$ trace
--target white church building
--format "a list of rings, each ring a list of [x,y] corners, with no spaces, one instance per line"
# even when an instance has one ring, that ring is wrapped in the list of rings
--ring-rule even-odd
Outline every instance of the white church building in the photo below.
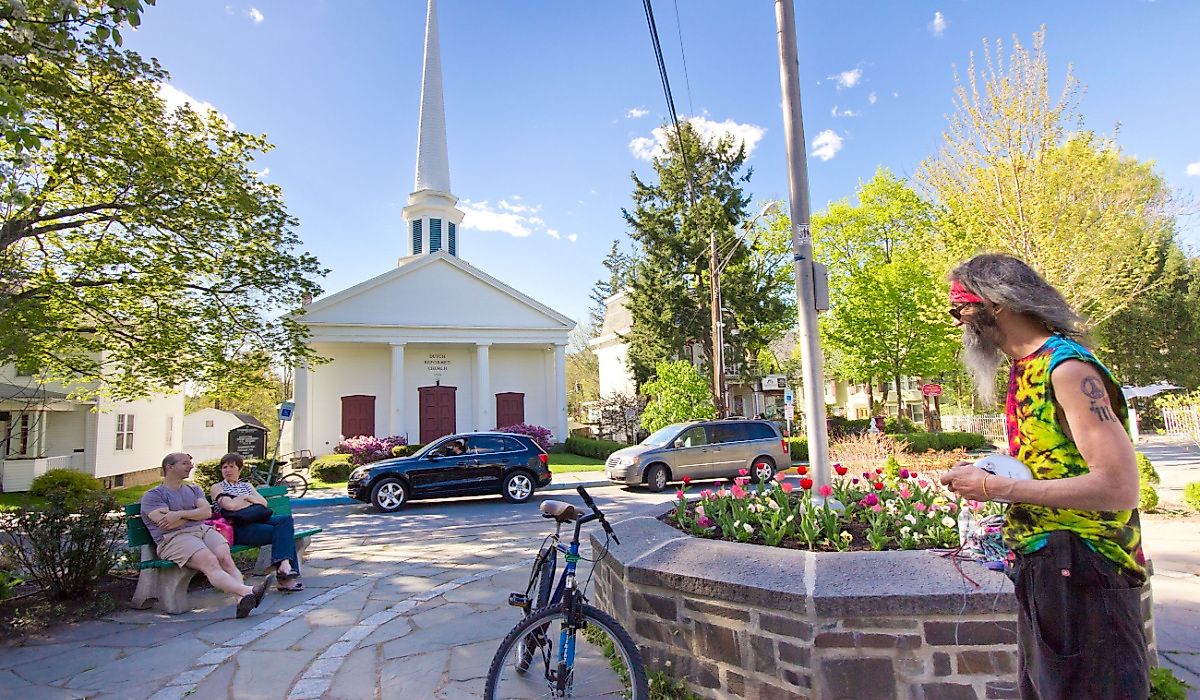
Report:
[[[402,213],[408,252],[393,270],[305,305],[297,320],[309,328],[311,349],[330,362],[295,369],[295,406],[291,448],[326,455],[344,437],[402,435],[411,443],[425,443],[447,434],[488,430],[524,422],[550,428],[557,443],[567,438],[565,348],[575,322],[462,260],[460,228],[464,215],[451,191],[435,0],[429,0],[420,109],[415,187]]]

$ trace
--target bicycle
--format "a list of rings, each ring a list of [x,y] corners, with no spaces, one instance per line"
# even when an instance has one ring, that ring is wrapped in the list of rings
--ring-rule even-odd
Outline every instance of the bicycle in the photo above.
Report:
[[[275,461],[270,461],[261,466],[250,466],[244,480],[257,487],[282,485],[286,487],[288,496],[292,498],[300,498],[305,495],[309,487],[307,479],[299,473],[293,472],[282,474],[277,473]]]
[[[521,698],[619,697],[640,700],[649,699],[648,682],[639,651],[633,640],[614,618],[588,603],[584,591],[576,583],[576,564],[581,560],[579,542],[582,525],[598,520],[610,540],[620,543],[604,515],[583,486],[576,488],[591,513],[586,514],[574,505],[558,501],[544,501],[540,508],[543,517],[556,520],[555,532],[546,538],[534,562],[525,592],[511,594],[508,603],[523,610],[524,617],[506,636],[493,658],[486,681],[484,696],[487,700],[510,700]],[[574,534],[567,545],[561,542],[561,528],[566,523],[574,523]],[[566,563],[556,587],[553,582],[559,552]],[[549,631],[557,624],[557,636]],[[536,585],[536,597],[530,598]]]

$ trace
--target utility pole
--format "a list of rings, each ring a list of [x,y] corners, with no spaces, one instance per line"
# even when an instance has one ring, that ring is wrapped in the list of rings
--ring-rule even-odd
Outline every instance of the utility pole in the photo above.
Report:
[[[798,328],[803,364],[804,400],[810,467],[816,488],[831,483],[825,413],[823,360],[818,331],[810,217],[810,207],[796,42],[794,0],[775,0],[785,132],[788,159],[790,208],[797,302],[799,321]]]
[[[723,336],[721,324],[722,317],[721,310],[717,239],[715,227],[710,232],[710,283],[712,358],[713,382],[713,393],[716,404],[717,417],[722,419],[725,415],[724,405],[723,376],[724,372],[723,361]]]

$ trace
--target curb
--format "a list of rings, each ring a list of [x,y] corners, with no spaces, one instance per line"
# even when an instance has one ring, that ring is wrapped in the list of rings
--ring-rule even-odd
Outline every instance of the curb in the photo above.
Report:
[[[292,500],[292,508],[315,508],[356,504],[367,505],[347,496],[321,496],[319,497],[309,497]],[[611,485],[609,481],[605,480],[586,481],[552,484],[539,488],[538,491],[554,491],[569,490],[574,491],[576,487],[581,486],[588,488]]]

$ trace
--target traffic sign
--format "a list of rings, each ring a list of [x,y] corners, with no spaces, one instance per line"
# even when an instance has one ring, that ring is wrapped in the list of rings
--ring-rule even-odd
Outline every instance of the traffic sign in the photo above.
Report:
[[[784,401],[785,405],[794,405],[794,396],[792,388],[789,387],[784,390]]]
[[[784,415],[786,420],[794,420],[794,404],[785,404],[784,409]]]
[[[278,417],[280,421],[290,421],[294,415],[295,403],[292,401],[285,401],[280,404]]]
[[[932,383],[923,385],[921,389],[923,396],[934,397],[940,396],[943,392],[943,386],[939,384],[934,384]]]

